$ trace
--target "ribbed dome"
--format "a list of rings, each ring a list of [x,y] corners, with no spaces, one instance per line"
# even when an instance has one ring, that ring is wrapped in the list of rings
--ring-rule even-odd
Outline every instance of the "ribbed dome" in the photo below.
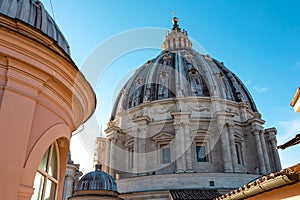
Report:
[[[137,106],[146,102],[177,97],[189,97],[193,96],[201,98],[206,98],[215,97],[236,102],[245,102],[253,112],[257,111],[254,101],[245,86],[235,74],[225,67],[223,63],[216,60],[207,55],[202,55],[191,48],[192,44],[187,35],[187,32],[180,29],[177,23],[178,19],[173,21],[174,25],[172,31],[166,35],[166,39],[163,45],[163,51],[155,58],[146,62],[143,66],[141,66],[129,80],[121,91],[116,100],[111,117],[113,121],[117,114],[123,111]]]
[[[20,20],[38,29],[56,41],[57,45],[61,47],[69,56],[70,54],[69,46],[67,41],[52,18],[47,12],[40,1],[36,0],[0,0],[0,13],[17,20]]]
[[[76,190],[99,190],[112,191],[116,192],[118,191],[116,183],[112,176],[104,172],[99,170],[94,170],[96,171],[90,172],[85,175],[80,179],[78,184]]]

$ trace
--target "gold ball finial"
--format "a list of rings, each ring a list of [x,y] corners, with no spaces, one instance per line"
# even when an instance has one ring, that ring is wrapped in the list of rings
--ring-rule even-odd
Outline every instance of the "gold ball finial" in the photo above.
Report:
[[[177,17],[173,17],[173,21],[172,19],[173,24],[177,24],[178,22],[178,18]]]
[[[176,16],[176,11],[173,12],[174,16],[172,20],[173,24],[177,24],[178,22],[178,18]]]

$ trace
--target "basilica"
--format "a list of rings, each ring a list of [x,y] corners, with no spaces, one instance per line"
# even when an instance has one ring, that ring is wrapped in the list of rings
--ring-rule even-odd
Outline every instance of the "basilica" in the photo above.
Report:
[[[203,194],[211,196],[203,199],[211,199],[241,186],[261,176],[281,169],[280,161],[276,147],[276,136],[277,132],[275,128],[263,128],[264,122],[249,92],[241,80],[222,63],[209,55],[203,55],[193,49],[186,30],[180,29],[178,17],[173,17],[173,28],[166,34],[161,53],[155,58],[146,61],[124,85],[119,94],[113,107],[106,131],[106,138],[97,138],[95,154],[95,164],[103,164],[102,170],[106,172],[116,179],[119,195],[122,199],[181,199],[185,196],[194,196],[199,198]]]
[[[97,138],[94,158],[95,170],[84,175],[80,171],[79,166],[72,161],[69,149],[72,132],[89,119],[96,107],[96,96],[90,84],[72,60],[68,43],[56,24],[39,0],[0,0],[0,123],[1,129],[0,162],[0,199],[36,200],[47,199],[55,200],[128,199],[140,200],[149,199],[215,199],[254,180],[267,181],[274,178],[276,174],[265,178],[257,179],[267,174],[281,170],[281,165],[277,149],[276,128],[264,128],[264,122],[249,92],[241,80],[221,62],[207,54],[201,54],[195,50],[187,32],[179,26],[178,17],[173,17],[173,27],[166,34],[161,53],[154,58],[147,60],[124,85],[115,101],[105,132],[105,138]],[[245,192],[241,189],[222,198],[230,198]]]

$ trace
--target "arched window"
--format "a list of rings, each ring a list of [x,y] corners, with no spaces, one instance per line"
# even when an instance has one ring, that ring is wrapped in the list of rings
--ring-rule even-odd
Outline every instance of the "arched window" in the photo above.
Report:
[[[191,90],[191,95],[196,96],[202,96],[203,94],[203,85],[202,80],[197,70],[198,69],[192,68],[188,70],[190,71],[189,72],[188,79],[190,84]]]
[[[59,171],[58,150],[57,143],[55,142],[48,148],[41,160],[39,166],[38,170],[37,170],[34,182],[34,193],[31,199],[34,200],[55,200],[57,196],[58,179],[59,175]]]
[[[140,104],[143,102],[144,90],[144,86],[145,85],[141,86],[134,91],[129,100],[129,108],[131,108]]]

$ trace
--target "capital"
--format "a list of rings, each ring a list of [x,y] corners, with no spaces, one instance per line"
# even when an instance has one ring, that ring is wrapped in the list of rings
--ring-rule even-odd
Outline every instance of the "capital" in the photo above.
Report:
[[[255,135],[259,135],[257,134],[263,133],[263,131],[262,127],[254,126],[255,127],[251,127],[251,132]]]

